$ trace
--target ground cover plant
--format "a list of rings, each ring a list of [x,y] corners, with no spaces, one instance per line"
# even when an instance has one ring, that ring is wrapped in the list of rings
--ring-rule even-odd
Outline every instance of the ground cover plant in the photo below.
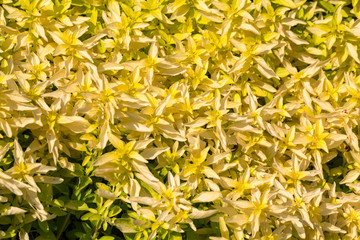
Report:
[[[279,0],[0,0],[0,239],[76,239],[125,240],[160,239],[174,240],[307,239],[360,239],[360,151],[359,147],[360,125],[360,61],[358,51],[360,44],[360,0],[329,1]]]

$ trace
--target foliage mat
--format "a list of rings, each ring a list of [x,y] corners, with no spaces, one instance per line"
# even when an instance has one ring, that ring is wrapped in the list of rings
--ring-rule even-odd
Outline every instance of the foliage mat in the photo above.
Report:
[[[174,240],[232,240],[253,239],[266,240],[306,239],[347,240],[360,238],[360,151],[359,147],[360,125],[360,62],[358,50],[360,46],[360,0],[54,0],[0,0],[0,239],[10,239],[153,240],[159,239]]]

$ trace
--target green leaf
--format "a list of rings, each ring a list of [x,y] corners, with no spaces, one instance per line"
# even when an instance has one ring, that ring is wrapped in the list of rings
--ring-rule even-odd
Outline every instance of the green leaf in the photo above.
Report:
[[[81,220],[85,221],[88,220],[101,220],[101,216],[99,214],[90,212],[88,213],[87,213],[82,216],[81,215]]]
[[[167,240],[182,240],[182,236],[181,233],[174,232],[170,232],[167,236]]]
[[[123,233],[124,236],[126,240],[132,240],[136,239],[136,235],[138,234],[130,233]]]
[[[335,6],[330,3],[331,2],[325,1],[320,1],[320,5],[328,11],[332,13],[333,12],[335,11]],[[354,0],[356,1],[358,0]]]
[[[144,188],[155,198],[157,198],[161,196],[155,191],[147,184],[144,182],[140,180],[139,181],[140,185]]]
[[[186,234],[187,240],[199,240],[199,236],[191,229],[187,231],[186,230]]]
[[[110,210],[108,216],[111,217],[118,215],[122,210],[118,205],[114,205]]]
[[[116,237],[108,236],[104,236],[99,239],[100,240],[114,240],[115,238]]]
[[[286,70],[288,69],[280,67],[278,68],[277,68],[275,72],[276,72],[277,75],[281,78],[288,76],[290,73]]]
[[[38,194],[39,198],[41,201],[45,201],[49,202],[52,201],[53,197],[53,193],[52,184],[44,183],[37,183],[37,184],[41,190],[40,194],[39,192]]]
[[[61,208],[57,207],[50,207],[49,212],[52,213],[56,214],[58,216],[63,216],[67,215],[67,212],[62,210]]]
[[[297,7],[293,1],[289,0],[272,0],[272,2],[277,4],[291,8],[295,8]]]
[[[78,200],[70,200],[70,201],[66,203],[64,207],[75,210],[84,211],[88,210],[89,209],[86,203],[82,201]]]
[[[92,184],[92,179],[87,176],[83,176],[79,178],[79,182],[77,186],[76,187],[74,192],[75,196],[78,196],[84,188],[90,184],[91,182]]]
[[[46,221],[40,222],[42,221],[38,221],[38,224],[41,230],[45,231],[43,232],[48,232],[50,230],[49,227],[48,222]]]
[[[358,0],[352,0],[352,2],[353,10],[357,18],[360,18],[360,1]]]
[[[59,199],[54,199],[53,202],[54,205],[59,207],[63,207],[64,205],[64,201]]]

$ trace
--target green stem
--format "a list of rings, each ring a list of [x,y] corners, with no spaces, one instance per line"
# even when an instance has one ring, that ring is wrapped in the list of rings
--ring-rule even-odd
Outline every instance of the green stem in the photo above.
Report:
[[[60,229],[60,231],[59,231],[56,239],[59,240],[61,236],[63,231],[65,230],[66,225],[68,222],[70,218],[71,213],[68,213]]]
[[[97,233],[98,233],[98,229],[99,229],[101,224],[101,220],[98,220],[96,227],[96,228],[93,234],[92,239],[96,239]]]

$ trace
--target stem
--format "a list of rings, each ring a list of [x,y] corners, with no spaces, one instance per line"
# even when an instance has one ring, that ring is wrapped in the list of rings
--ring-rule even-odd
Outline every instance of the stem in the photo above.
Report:
[[[70,218],[71,213],[68,213],[60,229],[60,230],[57,235],[56,239],[59,240],[62,234],[62,233],[65,229],[66,225],[68,222]]]
[[[98,229],[99,229],[101,224],[101,220],[98,220],[96,228],[93,234],[92,239],[96,239],[97,233],[98,233]]]

